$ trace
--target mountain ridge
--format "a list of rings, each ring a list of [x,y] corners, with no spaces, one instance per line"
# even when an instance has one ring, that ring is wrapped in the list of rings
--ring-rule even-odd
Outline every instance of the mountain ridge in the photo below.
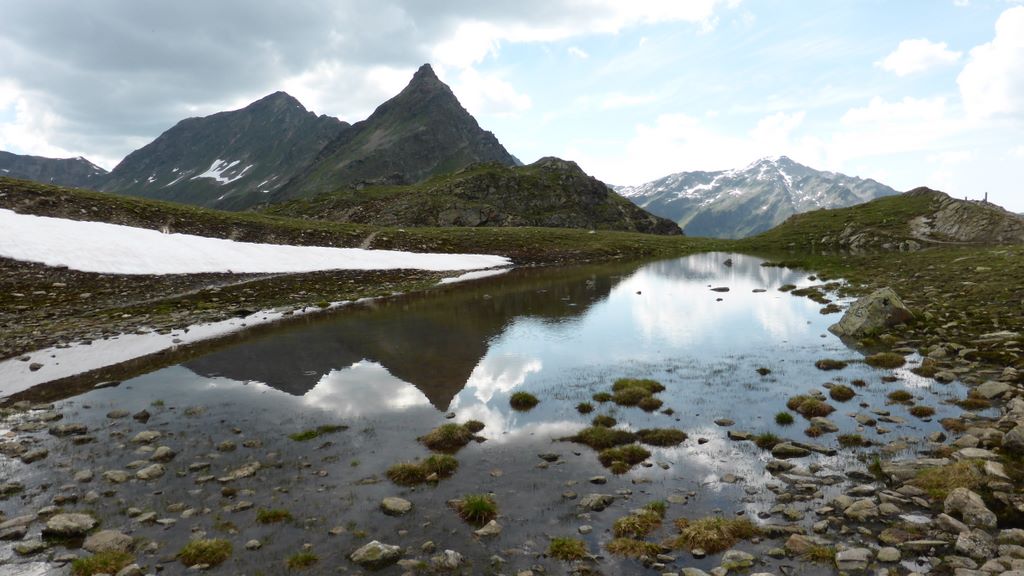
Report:
[[[676,221],[689,235],[725,238],[739,238],[765,231],[781,223],[791,215],[819,208],[842,207],[857,204],[881,196],[897,194],[895,190],[874,180],[851,177],[834,172],[818,171],[798,163],[785,156],[760,158],[740,170],[678,172],[638,186],[615,186],[618,193],[652,213]]]
[[[63,186],[80,187],[92,187],[106,178],[109,172],[80,156],[72,158],[52,158],[30,155],[21,155],[0,150],[0,176],[25,179]]]

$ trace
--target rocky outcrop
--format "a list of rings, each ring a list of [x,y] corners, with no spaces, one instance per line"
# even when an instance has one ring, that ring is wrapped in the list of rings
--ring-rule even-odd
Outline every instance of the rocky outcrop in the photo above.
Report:
[[[520,227],[524,226],[613,230],[672,235],[682,234],[680,228],[669,220],[652,215],[612,192],[607,185],[583,172],[576,163],[555,158],[544,158],[528,166],[508,167],[498,163],[477,164],[451,175],[430,180],[422,184],[409,186],[364,187],[360,185],[309,200],[301,200],[268,208],[269,212],[278,215],[384,226],[473,227]]]
[[[956,199],[940,192],[926,188],[917,188],[905,194],[909,196],[917,196],[929,198],[933,203],[933,211],[930,215],[920,216],[910,222],[912,234],[922,242],[947,242],[987,244],[1024,243],[1024,218],[986,201],[973,201]]]
[[[890,288],[886,287],[878,290],[869,295],[859,299],[851,305],[839,322],[829,327],[829,331],[841,337],[849,337],[854,338],[873,334],[898,324],[910,322],[914,319],[914,315],[904,304],[897,294]]]

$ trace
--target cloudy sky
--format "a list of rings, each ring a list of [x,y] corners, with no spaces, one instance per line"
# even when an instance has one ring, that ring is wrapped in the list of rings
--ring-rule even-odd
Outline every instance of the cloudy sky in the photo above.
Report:
[[[676,171],[739,168],[762,156],[787,155],[809,166],[877,179],[901,190],[925,184],[961,196],[989,198],[1018,212],[1024,210],[1024,4],[1019,0],[840,0],[813,3],[782,0],[522,0],[513,3],[470,0],[219,0],[215,2],[144,0],[0,0],[0,150],[49,156],[84,156],[108,169],[184,117],[238,108],[275,90],[286,90],[316,112],[358,122],[405,85],[418,66],[429,61],[478,121],[524,162],[551,154],[578,161],[585,170],[612,184],[638,184]]]

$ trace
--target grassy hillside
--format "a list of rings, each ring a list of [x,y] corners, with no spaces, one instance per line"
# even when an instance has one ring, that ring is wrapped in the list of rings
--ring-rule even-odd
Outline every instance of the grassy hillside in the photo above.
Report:
[[[583,172],[575,163],[554,158],[546,158],[527,166],[510,167],[495,163],[477,164],[463,170],[434,177],[420,184],[396,186],[347,187],[311,198],[304,198],[264,208],[267,213],[311,219],[390,226],[437,227],[521,227],[525,226],[611,230],[677,235],[682,231],[671,221],[651,215],[610,190],[606,185]]]

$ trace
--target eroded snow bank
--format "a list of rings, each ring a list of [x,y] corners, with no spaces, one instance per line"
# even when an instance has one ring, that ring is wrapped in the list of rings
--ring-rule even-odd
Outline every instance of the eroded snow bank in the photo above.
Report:
[[[20,214],[0,208],[0,256],[88,272],[119,274],[175,274],[225,272],[244,273],[291,273],[341,269],[356,270],[414,269],[438,271],[457,270],[473,270],[510,265],[510,260],[500,256],[465,254],[429,254],[393,251],[246,243],[181,234],[164,234],[158,231],[97,222],[87,222]]]

